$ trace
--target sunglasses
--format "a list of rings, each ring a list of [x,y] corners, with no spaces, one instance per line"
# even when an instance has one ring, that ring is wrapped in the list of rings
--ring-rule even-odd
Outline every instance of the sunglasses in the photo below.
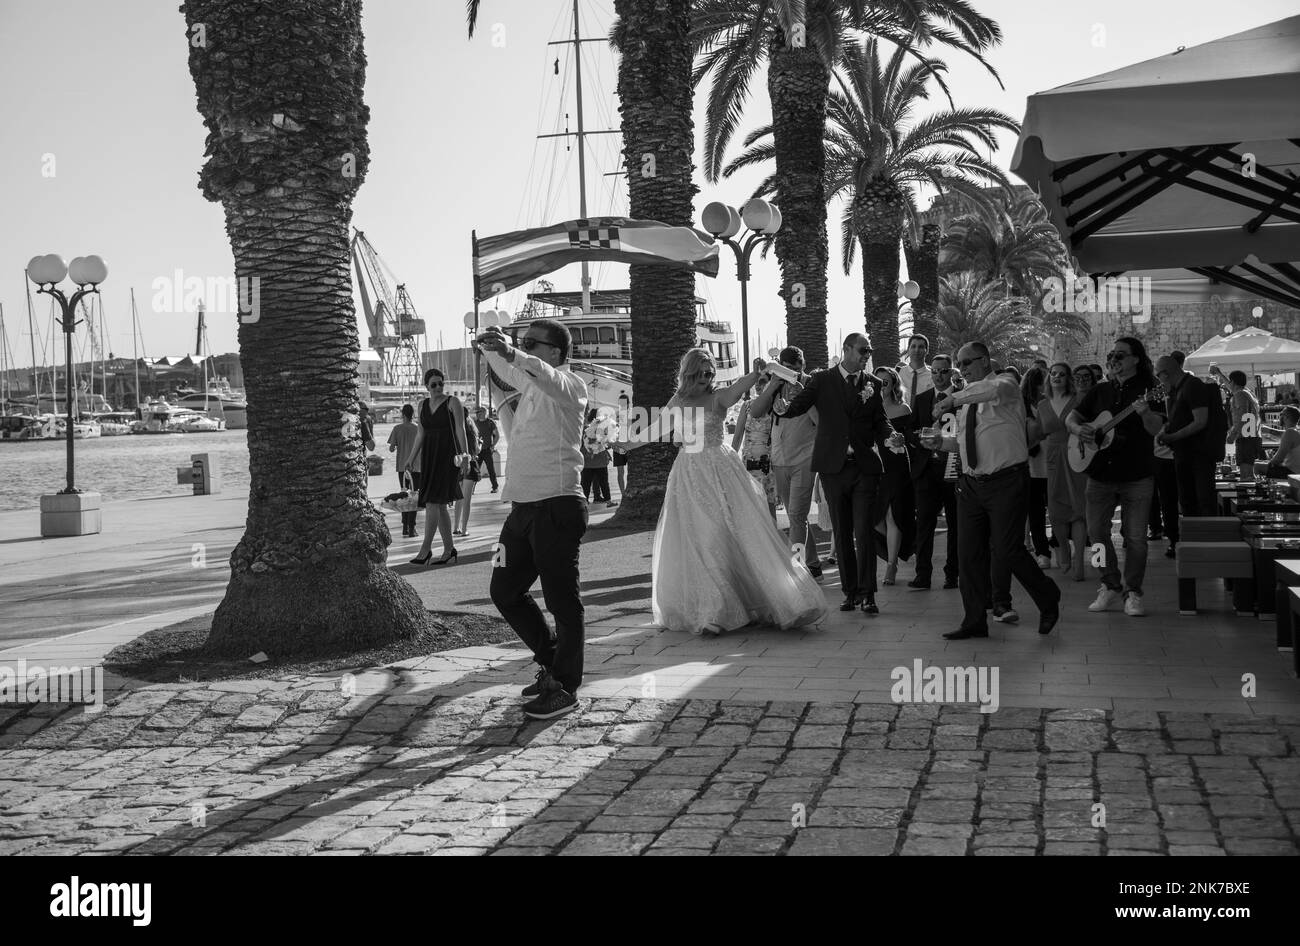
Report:
[[[531,351],[539,344],[557,348],[557,346],[547,341],[530,337],[525,337],[520,340],[519,345],[524,351]]]
[[[871,346],[866,346],[853,348],[849,346],[860,355],[865,356],[870,355],[874,350]]]
[[[958,367],[964,369],[980,359],[988,357],[986,356],[977,356],[967,359],[962,359],[957,362]]]
[[[699,372],[699,377],[706,378],[711,378],[715,376],[715,372],[711,370],[706,370]]]
[[[1131,353],[1119,352],[1113,352],[1108,355],[1106,359],[1108,363],[1121,361],[1128,357],[1133,357]]]

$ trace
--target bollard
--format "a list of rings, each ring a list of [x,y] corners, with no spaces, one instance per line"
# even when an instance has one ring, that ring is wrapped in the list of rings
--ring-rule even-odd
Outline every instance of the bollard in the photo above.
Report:
[[[209,454],[191,454],[191,465],[187,467],[177,467],[177,482],[181,484],[193,484],[193,495],[207,495],[220,492],[220,475]]]

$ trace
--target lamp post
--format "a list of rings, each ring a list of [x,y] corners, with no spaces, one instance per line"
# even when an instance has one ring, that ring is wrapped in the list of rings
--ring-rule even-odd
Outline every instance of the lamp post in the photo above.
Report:
[[[769,202],[754,197],[738,210],[719,202],[712,202],[705,207],[702,216],[702,223],[706,231],[729,246],[736,256],[737,276],[741,286],[742,348],[742,372],[748,369],[749,363],[747,305],[747,285],[750,274],[750,257],[756,246],[771,242],[783,221],[779,207]],[[743,223],[751,231],[743,237],[743,243],[734,239],[740,232]]]
[[[509,325],[511,320],[508,311],[489,310],[480,314],[476,306],[475,310],[467,311],[463,317],[464,326],[472,333],[471,343],[475,356],[475,370],[474,389],[475,407],[480,406],[479,393],[481,389],[481,352],[473,345],[473,341],[477,339],[481,328],[495,326],[504,328]],[[489,385],[488,390],[488,403],[489,409],[491,404],[491,394]]]
[[[72,336],[78,323],[75,316],[76,307],[86,294],[98,294],[98,285],[107,278],[107,267],[99,256],[76,257],[69,266],[57,253],[32,258],[27,267],[27,275],[38,287],[38,293],[48,294],[59,303],[63,317],[59,322],[65,335],[65,357],[66,363],[65,400],[67,417],[66,428],[66,487],[59,495],[76,494],[80,492],[74,485],[73,419],[72,415],[73,387]],[[69,275],[78,286],[70,300],[55,285]]]

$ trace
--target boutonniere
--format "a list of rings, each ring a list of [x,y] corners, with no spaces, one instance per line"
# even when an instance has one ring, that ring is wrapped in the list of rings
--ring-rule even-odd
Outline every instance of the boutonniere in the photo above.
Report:
[[[867,381],[863,385],[859,395],[862,402],[865,403],[875,394],[875,387],[871,382]]]

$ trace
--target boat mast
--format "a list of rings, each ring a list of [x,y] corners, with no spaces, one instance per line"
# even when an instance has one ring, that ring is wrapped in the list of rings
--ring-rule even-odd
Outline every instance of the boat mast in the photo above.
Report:
[[[8,405],[9,395],[12,390],[12,383],[9,379],[9,363],[11,359],[4,320],[3,303],[0,301],[0,416],[8,417]]]
[[[34,401],[33,414],[40,414],[39,393],[39,380],[35,346],[34,318],[30,286],[30,282],[25,269],[24,274],[24,282],[27,287],[27,305],[29,324],[29,339],[31,343],[33,395]]]
[[[140,410],[139,359],[137,345],[137,319],[136,306],[133,286],[130,291],[132,314],[132,333],[136,409]]]

